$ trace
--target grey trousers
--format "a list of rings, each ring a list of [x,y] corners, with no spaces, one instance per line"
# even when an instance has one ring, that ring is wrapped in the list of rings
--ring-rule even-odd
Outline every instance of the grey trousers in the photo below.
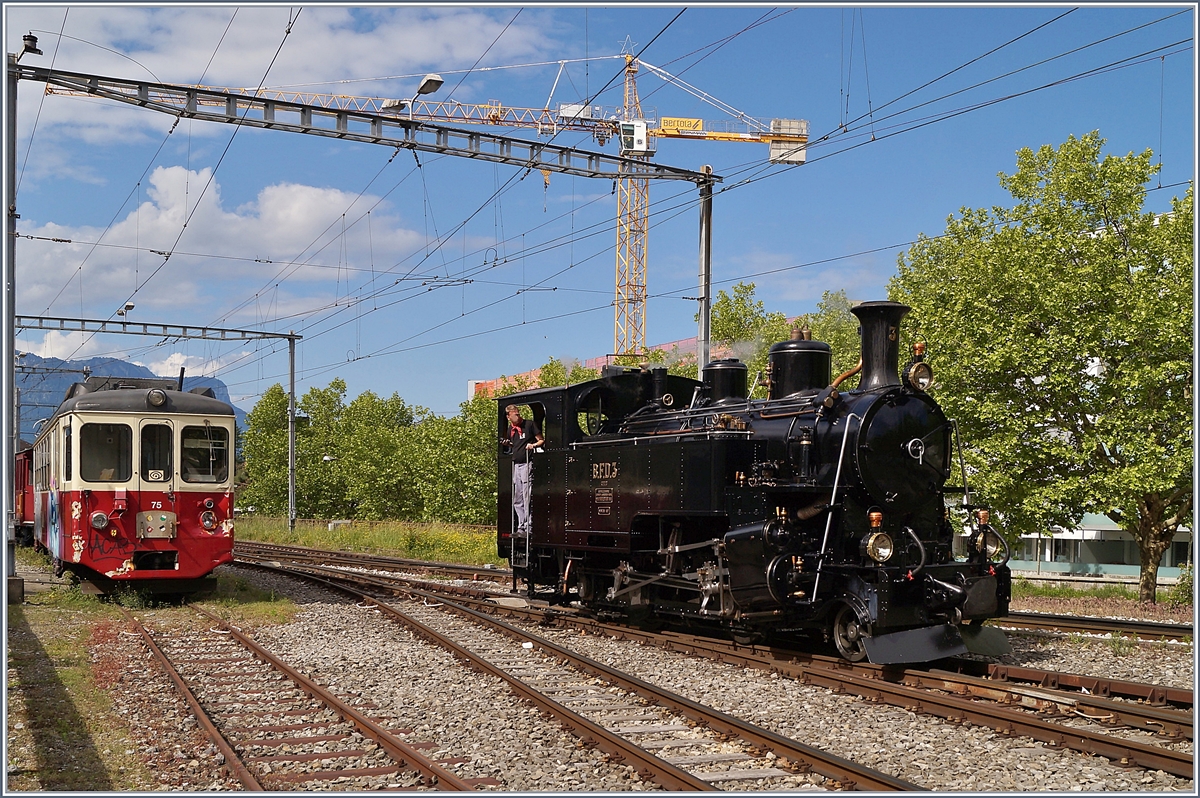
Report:
[[[513,463],[512,503],[517,519],[517,527],[513,532],[528,536],[531,528],[530,503],[531,497],[531,471],[532,463]]]

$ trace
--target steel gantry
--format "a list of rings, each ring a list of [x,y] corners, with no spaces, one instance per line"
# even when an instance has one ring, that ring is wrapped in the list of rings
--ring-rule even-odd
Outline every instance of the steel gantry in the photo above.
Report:
[[[442,84],[440,76],[428,75],[437,80],[429,90],[420,89],[410,100],[268,89],[197,87],[196,104],[222,106],[230,96],[258,99],[287,106],[311,106],[330,111],[383,116],[392,120],[402,113],[408,120],[532,129],[539,135],[554,136],[563,131],[589,132],[601,147],[611,140],[617,141],[623,159],[617,163],[616,271],[614,309],[614,355],[644,355],[646,351],[646,305],[648,285],[649,179],[664,176],[649,171],[658,138],[767,144],[770,163],[804,164],[809,124],[799,119],[760,119],[748,116],[664,70],[627,53],[613,58],[624,58],[624,97],[620,107],[566,102],[551,109],[552,92],[544,108],[515,107],[493,100],[477,104],[419,99]],[[731,119],[712,121],[674,116],[659,117],[655,109],[643,109],[638,96],[637,77],[640,67],[730,115]],[[94,93],[87,87],[48,83],[47,93],[74,95]],[[178,99],[154,93],[153,84],[147,84],[147,99],[176,106]],[[551,169],[538,165],[548,180]]]
[[[613,180],[670,180],[692,182],[701,189],[702,197],[711,197],[711,186],[722,179],[708,168],[698,172],[649,162],[646,158],[618,156],[446,126],[348,106],[329,107],[273,96],[251,95],[239,91],[123,79],[19,64],[19,56],[8,54],[5,89],[7,114],[5,153],[8,218],[4,270],[6,302],[5,387],[14,387],[12,361],[15,350],[15,241],[16,237],[15,156],[17,81],[22,80],[40,82],[59,93],[100,97],[183,118],[307,134],[506,164],[531,170]],[[705,278],[700,286],[702,310],[698,339],[698,361],[701,366],[707,359],[707,315],[709,287]],[[701,276],[710,272],[706,259],[712,247],[702,240],[711,234],[711,202],[701,202]],[[11,464],[16,448],[12,409],[7,407],[4,413],[4,460]],[[294,524],[294,421],[290,425],[290,520]],[[10,541],[12,534],[12,487],[6,492]],[[103,326],[114,322],[57,319],[57,323],[82,322]],[[297,336],[289,336],[291,363]],[[294,386],[289,412],[294,419]]]

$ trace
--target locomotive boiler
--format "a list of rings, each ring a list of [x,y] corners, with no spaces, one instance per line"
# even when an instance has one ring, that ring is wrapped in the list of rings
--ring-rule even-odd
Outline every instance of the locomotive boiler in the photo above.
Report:
[[[766,375],[767,399],[749,399],[747,365],[732,359],[708,362],[699,381],[668,374],[665,368],[606,367],[598,380],[499,396],[498,437],[504,439],[505,406],[527,406],[545,435],[544,450],[532,455],[531,533],[513,534],[511,460],[500,447],[498,475],[498,554],[507,558],[532,597],[576,605],[603,617],[723,628],[742,641],[821,635],[846,659],[890,663],[929,661],[967,651],[999,655],[1009,649],[1002,633],[982,621],[1007,614],[1010,593],[1007,543],[989,523],[988,509],[972,505],[955,426],[928,392],[933,375],[921,352],[899,370],[899,329],[906,305],[869,301],[852,308],[860,322],[861,358],[857,388],[840,388],[852,372],[832,378],[830,346],[800,335],[771,347]]]
[[[234,408],[203,387],[182,392],[182,380],[92,377],[69,388],[63,402],[42,426],[32,448],[31,506],[23,509],[31,521],[34,546],[51,556],[56,576],[68,570],[107,593],[124,586],[159,593],[184,593],[198,590],[217,565],[232,562],[233,534],[233,478]]]

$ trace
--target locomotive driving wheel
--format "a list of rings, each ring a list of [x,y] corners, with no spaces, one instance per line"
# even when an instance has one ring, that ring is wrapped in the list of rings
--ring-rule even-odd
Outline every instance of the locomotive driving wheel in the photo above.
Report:
[[[866,652],[863,640],[863,628],[857,613],[850,604],[842,604],[835,615],[831,628],[831,638],[838,652],[842,657],[851,662],[859,662],[866,658]]]

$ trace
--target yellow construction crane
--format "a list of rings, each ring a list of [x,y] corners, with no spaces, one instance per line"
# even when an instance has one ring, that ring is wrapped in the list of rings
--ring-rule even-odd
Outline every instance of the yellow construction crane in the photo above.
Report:
[[[393,113],[418,121],[527,128],[544,137],[571,130],[590,133],[602,147],[610,140],[616,140],[622,157],[646,162],[656,154],[656,138],[762,143],[768,143],[770,163],[804,163],[809,126],[805,120],[783,119],[763,120],[749,117],[661,69],[625,53],[623,105],[618,107],[584,104],[561,103],[555,108],[527,108],[508,106],[493,100],[479,105],[419,99],[439,89],[443,81],[437,74],[426,75],[411,100],[318,93],[195,86],[200,89],[331,109],[378,115]],[[647,351],[645,315],[649,195],[649,179],[633,173],[618,180],[614,345],[614,355],[643,355]],[[644,114],[638,96],[636,80],[640,67],[729,113],[732,119],[714,123],[695,118],[659,117],[654,113]],[[47,85],[47,94],[82,95],[86,92]],[[198,93],[195,101],[202,105],[216,102]],[[146,99],[156,99],[150,83]]]

